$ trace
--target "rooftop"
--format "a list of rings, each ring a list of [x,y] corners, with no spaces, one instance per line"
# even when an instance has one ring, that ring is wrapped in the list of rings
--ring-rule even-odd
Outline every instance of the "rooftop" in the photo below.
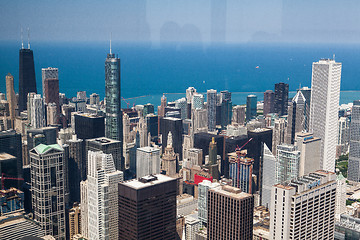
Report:
[[[5,160],[16,159],[16,157],[10,154],[6,153],[0,153],[0,161]]]
[[[157,184],[161,184],[162,183],[177,180],[174,178],[172,178],[165,175],[159,174],[155,174],[157,175],[152,175],[143,177],[137,180],[138,179],[135,179],[123,182],[122,184],[131,188],[136,189],[140,189],[152,186]]]
[[[227,185],[222,185],[221,188],[215,188],[208,190],[214,192],[215,192],[223,196],[234,198],[239,200],[242,199],[248,198],[252,196],[252,195],[241,191],[241,189]]]
[[[103,145],[114,143],[120,143],[120,141],[104,137],[101,137],[99,138],[85,140],[87,141],[100,144]]]
[[[63,149],[60,145],[56,144],[48,145],[42,144],[40,144],[34,148],[38,154],[43,154],[47,152],[52,149],[58,150],[59,151],[63,151]]]

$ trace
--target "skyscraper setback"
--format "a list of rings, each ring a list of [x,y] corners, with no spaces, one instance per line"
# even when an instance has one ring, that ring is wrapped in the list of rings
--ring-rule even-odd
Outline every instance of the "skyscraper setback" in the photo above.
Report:
[[[33,92],[37,93],[37,92],[34,63],[33,52],[30,48],[30,44],[28,44],[28,49],[26,49],[22,47],[19,52],[19,112],[23,111],[27,109],[27,97],[28,93]]]
[[[314,136],[321,138],[321,168],[330,171],[334,171],[335,167],[335,161],[337,140],[338,128],[338,110],[340,94],[340,85],[342,64],[330,59],[323,59],[318,62],[314,62],[312,68],[311,104],[310,107],[310,132],[314,132]]]

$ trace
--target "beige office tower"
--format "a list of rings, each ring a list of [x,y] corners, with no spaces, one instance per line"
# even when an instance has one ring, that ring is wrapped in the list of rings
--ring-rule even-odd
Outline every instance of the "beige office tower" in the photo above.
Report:
[[[10,113],[11,125],[13,129],[14,127],[15,116],[16,100],[16,96],[14,90],[14,78],[9,72],[6,77],[6,94],[7,100],[9,104],[9,109]]]
[[[338,113],[340,93],[341,72],[342,64],[329,59],[323,59],[318,62],[314,62],[312,68],[311,104],[310,107],[310,132],[314,132],[314,136],[321,138],[321,149],[320,147],[322,169],[330,171],[334,171],[335,169],[336,147],[338,138]]]
[[[57,112],[57,107],[55,103],[49,103],[47,106],[47,125],[54,125],[58,123]]]
[[[192,110],[192,117],[191,117],[193,132],[196,133],[203,132],[207,132],[208,130],[208,118],[207,109],[201,109],[197,108]]]
[[[241,189],[225,185],[224,185],[219,188],[208,189],[208,219],[207,232],[208,240],[218,240],[222,239],[231,240],[245,239],[247,240],[253,238],[253,221],[254,199],[253,195],[241,191]]]
[[[74,236],[78,234],[81,234],[81,212],[79,204],[74,204],[73,209],[72,207],[69,211],[69,233],[70,239],[73,239]]]
[[[238,124],[243,125],[245,121],[245,112],[246,108],[247,107],[238,105],[234,107],[233,106],[232,113],[232,124]]]
[[[334,239],[335,222],[336,182],[336,174],[323,170],[319,170],[309,174],[286,182],[274,185],[272,189],[270,208],[270,239],[277,240],[282,240],[305,239],[309,240],[326,239]]]
[[[295,140],[294,144],[300,152],[299,172],[299,176],[307,175],[311,172],[317,171],[317,170],[321,169],[320,162],[320,153],[321,139],[316,137],[314,137],[312,133],[297,133],[295,136]]]
[[[285,142],[286,127],[286,123],[285,119],[281,118],[280,119],[276,119],[274,122],[274,125],[272,139],[272,152],[275,156],[277,153],[277,146],[280,145]]]

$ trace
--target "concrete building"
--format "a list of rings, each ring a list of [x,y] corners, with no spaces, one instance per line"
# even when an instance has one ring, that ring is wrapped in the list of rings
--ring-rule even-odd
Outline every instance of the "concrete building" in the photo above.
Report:
[[[175,239],[176,234],[176,192],[177,180],[174,178],[159,174],[157,175],[144,177],[137,180],[132,180],[118,184],[119,194],[119,209],[118,213],[121,220],[118,225],[119,235],[119,239]]]
[[[275,240],[282,239],[292,240],[293,239],[334,239],[335,215],[336,187],[336,176],[334,173],[320,170],[305,176],[294,179],[290,181],[274,185],[272,191],[270,209],[270,238]]]
[[[198,217],[200,221],[200,223],[202,227],[206,227],[207,226],[208,212],[208,204],[207,206],[208,198],[208,190],[214,188],[220,187],[220,184],[216,182],[215,183],[211,183],[213,182],[206,180],[204,180],[198,184]]]
[[[277,150],[276,161],[276,182],[279,183],[293,179],[298,177],[299,175],[300,155],[300,151],[298,151],[296,146],[292,145],[283,144],[278,146]]]
[[[224,185],[219,188],[213,188],[208,191],[208,215],[207,236],[209,240],[213,240],[226,239],[230,240],[241,239],[252,239],[253,235],[253,221],[254,199],[253,195],[242,192],[240,189],[233,187]]]
[[[200,221],[196,218],[190,217],[190,216],[185,218],[185,232],[186,240],[195,240],[195,234],[199,231],[200,227]]]
[[[192,110],[197,109],[204,109],[204,97],[203,95],[198,93],[194,93],[192,97],[191,106],[192,106]]]
[[[271,196],[271,190],[273,185],[277,184],[276,179],[276,159],[266,144],[263,144],[263,165],[262,186],[262,190],[260,198],[260,204],[263,206],[269,207],[270,206]]]
[[[93,92],[90,96],[90,105],[99,105],[100,100],[100,96],[98,94],[94,93]]]
[[[270,113],[274,113],[274,102],[275,94],[272,90],[268,90],[264,92],[264,98],[263,115],[265,116]]]
[[[347,186],[346,179],[340,172],[338,176],[337,174],[336,183],[337,181],[336,196],[335,216],[336,221],[340,221],[340,218],[341,214],[345,213],[346,209]]]
[[[323,59],[318,62],[314,62],[312,68],[311,104],[310,109],[310,132],[313,132],[314,136],[321,138],[321,159],[322,169],[330,171],[335,171],[335,163],[338,127],[338,112],[340,92],[341,70],[342,64],[329,59]]]
[[[33,128],[41,128],[46,126],[45,117],[45,105],[43,99],[42,99],[40,94],[36,94],[34,95],[29,95],[28,103],[30,108],[28,110],[30,114],[30,123]]]
[[[141,148],[137,148],[136,157],[136,173],[137,179],[141,178],[148,175],[155,174],[160,174],[160,150],[159,148],[149,147],[145,147]]]
[[[192,115],[191,119],[192,123],[192,126],[194,133],[203,132],[207,132],[208,130],[208,114],[206,109],[201,109],[197,108],[192,110]]]
[[[349,152],[350,136],[350,118],[348,117],[340,117],[338,121],[339,123],[339,129],[337,147],[341,148],[340,149],[340,155],[345,155]],[[337,158],[339,157],[337,153]]]
[[[47,106],[47,125],[56,125],[58,122],[58,118],[57,107],[55,103],[49,103]]]
[[[69,233],[70,239],[73,239],[74,236],[78,234],[81,234],[81,210],[79,204],[75,205],[69,211]]]
[[[245,115],[246,109],[246,107],[245,106],[237,105],[238,106],[234,106],[232,110],[232,124],[237,124],[244,125],[245,119],[246,113]]]
[[[349,151],[348,172],[348,180],[354,181],[356,182],[360,182],[360,100],[356,100],[358,101],[354,101],[354,104],[352,108],[351,122],[350,129],[350,147]]]
[[[59,79],[55,78],[57,79],[46,78],[44,82],[45,83],[44,88],[45,91],[44,96],[44,100],[46,103],[47,104],[51,103],[55,103],[57,107],[57,111],[58,113],[60,112],[59,97]]]
[[[309,133],[297,133],[295,136],[295,145],[300,153],[299,172],[299,176],[307,175],[308,174],[317,170],[321,169],[321,165],[320,163],[321,157],[320,153],[321,139],[313,136],[313,134]]]
[[[182,98],[175,101],[175,107],[180,109],[181,113],[181,119],[186,119],[187,117],[187,103],[186,98]]]
[[[65,239],[66,235],[65,210],[65,170],[66,162],[64,154],[64,149],[57,144],[49,145],[41,144],[30,150],[31,182],[32,207],[33,209],[35,221],[39,223],[46,235],[52,235],[57,239]]]
[[[123,181],[123,172],[116,170],[114,162],[111,154],[106,154],[100,151],[96,152],[90,151],[88,153],[88,173],[86,181],[82,182],[81,191],[81,219],[87,226],[82,225],[82,234],[89,239],[99,240],[102,239],[119,239],[119,234],[118,227],[119,223],[118,208],[119,204],[118,195],[118,184]]]
[[[272,139],[272,152],[275,156],[276,154],[277,146],[283,144],[285,141],[286,126],[286,122],[285,119],[281,118],[279,119],[275,119],[274,121],[274,125]]]
[[[176,155],[174,151],[174,149],[172,145],[172,135],[169,131],[167,143],[167,147],[166,147],[161,160],[161,170],[163,173],[164,171],[167,176],[174,177],[177,171],[176,166]],[[151,172],[147,175],[151,174],[155,174],[155,172]]]
[[[14,78],[9,72],[6,77],[6,97],[9,104],[9,110],[10,118],[12,123],[11,124],[12,128],[14,129],[15,114],[16,102],[16,96],[14,90]]]

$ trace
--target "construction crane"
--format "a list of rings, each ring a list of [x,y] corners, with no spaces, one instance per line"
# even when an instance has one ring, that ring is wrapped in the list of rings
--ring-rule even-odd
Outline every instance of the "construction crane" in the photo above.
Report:
[[[236,161],[237,165],[237,187],[241,186],[240,185],[240,163],[241,151],[247,144],[253,140],[253,138],[250,138],[246,143],[241,146],[242,147],[237,146],[235,150],[237,155]]]
[[[1,189],[5,189],[5,180],[11,180],[24,181],[24,179],[23,178],[19,178],[8,176],[4,176],[7,174],[3,173],[1,175]]]
[[[122,99],[127,105],[128,110],[129,109],[130,103],[127,101],[126,100],[123,96]]]

